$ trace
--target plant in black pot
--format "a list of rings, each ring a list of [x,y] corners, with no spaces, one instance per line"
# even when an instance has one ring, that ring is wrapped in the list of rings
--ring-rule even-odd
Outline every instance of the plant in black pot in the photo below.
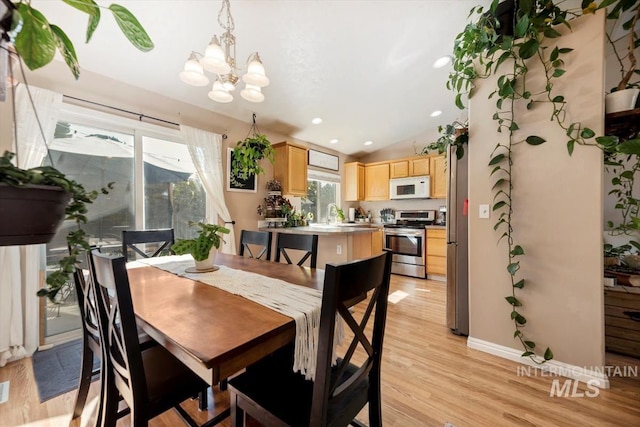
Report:
[[[87,205],[92,203],[99,195],[97,190],[88,191],[79,183],[68,177],[54,167],[44,166],[27,169],[20,168],[14,164],[15,153],[5,152],[0,159],[0,246],[43,243],[50,242],[63,219],[74,221],[78,226],[67,234],[69,255],[61,259],[57,270],[47,276],[45,288],[39,290],[38,295],[56,302],[55,297],[68,280],[76,265],[81,251],[89,249],[88,235],[81,226],[87,222]],[[12,71],[11,61],[15,56],[33,71],[51,62],[58,50],[75,77],[79,78],[79,65],[73,44],[60,27],[49,22],[41,12],[32,7],[30,1],[0,0],[0,67]],[[125,7],[115,4],[104,7],[100,6],[93,0],[63,0],[64,3],[88,15],[86,42],[90,40],[99,23],[102,8],[111,12],[122,32],[133,45],[142,51],[149,51],[155,46],[138,20]],[[3,77],[0,81],[0,95],[4,95],[6,81]],[[14,139],[17,146],[20,137],[14,127]],[[46,137],[42,131],[42,138],[46,146]],[[23,73],[22,78],[27,89],[26,79]],[[108,188],[103,188],[102,193],[108,193]],[[38,121],[37,113],[34,106],[34,112]],[[15,104],[15,94],[11,99]]]

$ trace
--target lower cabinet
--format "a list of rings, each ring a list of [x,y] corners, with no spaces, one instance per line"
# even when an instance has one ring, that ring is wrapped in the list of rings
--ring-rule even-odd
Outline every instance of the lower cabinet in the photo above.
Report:
[[[430,274],[443,276],[446,275],[446,229],[426,229],[426,271],[428,275]]]
[[[604,292],[605,332],[605,346],[606,350],[627,355],[633,357],[640,358],[640,293],[636,293],[637,289],[620,286],[610,288],[605,288]]]

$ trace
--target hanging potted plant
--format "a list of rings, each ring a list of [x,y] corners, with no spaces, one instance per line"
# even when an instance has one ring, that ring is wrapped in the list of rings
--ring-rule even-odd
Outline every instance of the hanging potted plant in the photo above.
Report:
[[[638,76],[640,72],[637,68],[637,59],[633,51],[640,45],[640,8],[635,0],[620,0],[611,9],[607,15],[607,19],[615,21],[611,33],[606,34],[620,68],[621,78],[616,87],[612,88],[605,98],[605,108],[607,113],[611,113],[628,110],[635,108],[640,88],[640,81],[631,81],[634,76]],[[621,54],[618,50],[616,44],[620,39],[624,42],[626,54]],[[620,28],[627,33],[616,39],[614,34]]]
[[[0,246],[45,243],[51,240],[63,219],[73,220],[78,227],[67,234],[67,242],[70,248],[69,255],[59,260],[59,268],[46,278],[46,287],[38,291],[38,296],[47,297],[54,302],[58,291],[65,285],[74,269],[81,251],[89,250],[88,235],[81,226],[87,222],[87,205],[92,203],[99,195],[98,191],[87,191],[82,185],[51,166],[23,169],[13,164],[15,153],[5,152],[0,159]],[[11,72],[11,60],[14,55],[33,71],[51,62],[58,50],[75,78],[79,77],[79,65],[73,44],[60,27],[50,23],[42,13],[32,7],[29,1],[0,0],[0,62]],[[138,20],[126,8],[113,3],[107,9],[111,11],[122,32],[133,45],[142,51],[149,51],[155,46]],[[92,0],[63,2],[89,15],[86,42],[90,40],[100,20],[100,6]],[[108,188],[114,188],[112,183],[101,191],[108,194]],[[4,78],[0,82],[3,90],[6,83]],[[15,144],[20,136],[14,132]],[[45,146],[47,139],[42,135]]]
[[[253,117],[253,123],[248,135],[244,140],[239,141],[233,151],[232,173],[235,177],[239,175],[242,179],[246,179],[252,175],[257,175],[265,172],[259,163],[263,159],[268,159],[272,165],[275,160],[275,152],[270,142],[265,135],[260,133],[257,127],[256,120],[256,115],[254,112]]]
[[[192,239],[178,239],[172,247],[172,251],[179,255],[190,254],[193,258],[195,262],[195,269],[187,269],[187,272],[207,272],[216,270],[214,263],[216,254],[223,240],[220,234],[226,234],[231,233],[229,229],[216,224],[209,224],[200,222],[196,224],[200,228],[197,232],[198,236]],[[193,226],[197,223],[190,221],[188,225]]]

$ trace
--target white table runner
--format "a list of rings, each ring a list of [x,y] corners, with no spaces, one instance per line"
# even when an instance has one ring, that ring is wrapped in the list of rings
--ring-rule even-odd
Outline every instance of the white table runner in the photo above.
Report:
[[[221,265],[217,271],[206,273],[186,273],[186,269],[194,266],[193,258],[189,255],[177,256],[173,255],[139,260],[137,262],[156,267],[174,274],[211,285],[230,293],[241,296],[294,319],[296,327],[294,371],[303,374],[306,379],[313,380],[315,375],[322,292],[318,290],[296,285],[280,280],[250,272],[234,269]],[[342,322],[337,322],[335,345],[342,341],[343,330]]]

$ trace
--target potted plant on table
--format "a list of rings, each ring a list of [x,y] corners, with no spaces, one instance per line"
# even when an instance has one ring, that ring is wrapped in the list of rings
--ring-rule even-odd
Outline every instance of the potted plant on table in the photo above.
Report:
[[[71,253],[59,261],[59,268],[46,278],[46,287],[38,291],[38,296],[45,296],[55,303],[56,296],[74,271],[80,251],[89,249],[88,236],[81,226],[87,222],[87,206],[99,195],[98,191],[86,191],[81,184],[69,178],[53,167],[46,166],[27,169],[20,168],[13,164],[14,153],[6,152],[0,159],[0,245],[14,245],[44,243],[50,241],[63,218],[75,221],[77,227],[66,236]],[[75,78],[79,77],[79,65],[73,44],[61,28],[49,22],[41,12],[32,7],[29,1],[0,0],[0,64],[11,71],[11,58],[15,55],[32,71],[52,62],[57,48]],[[113,3],[107,8],[101,7],[93,0],[63,1],[89,16],[86,39],[88,43],[99,23],[102,8],[110,10],[122,32],[133,45],[143,52],[154,48],[153,42],[137,19],[126,8]],[[5,93],[6,81],[3,77],[0,81],[0,93]],[[103,188],[102,192],[107,193],[109,189]],[[16,145],[19,136],[15,133]],[[46,146],[46,139],[43,134],[43,140]]]
[[[217,251],[224,240],[219,234],[229,234],[230,230],[217,224],[209,224],[200,222],[196,224],[200,228],[197,232],[198,236],[192,239],[178,239],[171,249],[178,255],[189,254],[194,258],[195,264],[195,270],[190,272],[206,272],[215,270],[214,262]],[[190,221],[188,225],[193,226],[197,223]]]

